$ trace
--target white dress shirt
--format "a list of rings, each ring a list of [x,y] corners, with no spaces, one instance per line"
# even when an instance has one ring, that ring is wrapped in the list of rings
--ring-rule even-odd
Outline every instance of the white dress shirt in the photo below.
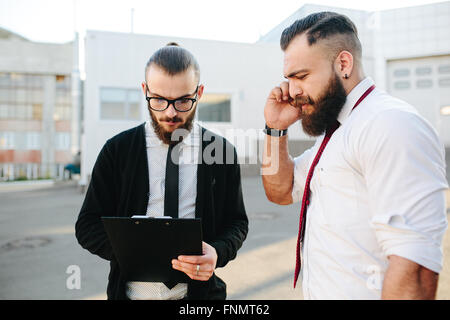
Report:
[[[442,265],[442,241],[447,225],[444,191],[448,187],[445,175],[444,147],[433,128],[412,106],[385,93],[376,88],[352,111],[356,102],[373,83],[372,79],[366,78],[350,92],[338,119],[341,125],[332,136],[315,169],[311,183],[310,203],[307,212],[305,236],[302,251],[302,286],[305,299],[380,299],[383,280],[388,264],[388,255],[396,255],[411,260],[435,272],[440,272]],[[294,202],[301,201],[308,171],[324,136],[318,138],[314,146],[295,159],[293,194]]]
[[[183,139],[180,146],[179,181],[179,218],[195,218],[195,204],[197,192],[197,172],[198,156],[200,141],[200,126],[194,121],[190,134]],[[146,122],[145,127],[147,152],[149,183],[149,199],[146,215],[152,217],[159,217],[164,215],[165,174],[168,149],[168,145],[164,144],[155,133],[150,121]],[[134,281],[127,283],[127,295],[129,299],[136,300],[148,299],[155,300],[164,300],[181,299],[185,297],[187,293],[187,283],[180,283],[171,289],[168,289],[163,283],[147,282],[138,282]]]

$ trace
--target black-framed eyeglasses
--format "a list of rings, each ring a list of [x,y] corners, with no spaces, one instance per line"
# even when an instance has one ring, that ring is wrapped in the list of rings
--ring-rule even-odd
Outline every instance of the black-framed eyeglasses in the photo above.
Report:
[[[155,111],[164,111],[172,104],[177,112],[187,112],[191,110],[194,104],[197,100],[197,96],[199,85],[197,87],[194,93],[187,95],[191,96],[195,94],[195,98],[191,98],[183,97],[172,100],[167,99],[163,97],[148,97],[147,92],[151,93],[150,92],[148,87],[146,83],[147,88],[146,93],[146,99],[150,108]]]

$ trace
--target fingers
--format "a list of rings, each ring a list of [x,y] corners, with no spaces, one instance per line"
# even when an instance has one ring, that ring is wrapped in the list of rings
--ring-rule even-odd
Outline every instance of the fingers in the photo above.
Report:
[[[276,87],[274,88],[273,88],[270,94],[269,98],[276,100],[277,102],[281,102],[281,98],[282,94],[281,89],[280,87]]]
[[[177,270],[183,272],[191,278],[191,279],[201,281],[208,281],[213,274],[214,270],[213,266],[209,264],[195,264],[184,262],[174,259],[172,262],[172,267]],[[196,269],[198,265],[198,270]]]
[[[282,94],[282,100],[284,101],[288,101],[289,99],[289,85],[287,81],[280,83],[280,87]]]
[[[202,264],[210,262],[208,256],[202,255],[204,256],[178,256],[178,260],[184,262],[186,262],[192,264]]]
[[[180,260],[173,259],[172,261],[172,265],[178,269],[183,269],[179,271],[181,271],[189,273],[196,275],[197,271],[197,266],[199,266],[198,271],[199,274],[204,274],[211,273],[215,270],[214,269],[211,264],[192,264],[184,262],[178,261]]]
[[[289,99],[289,86],[288,82],[285,81],[280,84],[281,85],[272,89],[271,94],[272,98],[273,98],[279,102],[285,101],[286,103]]]
[[[178,259],[172,259],[172,267],[177,270],[181,271],[188,275],[191,279],[195,280],[206,281],[213,275],[215,268],[217,260],[217,253],[215,248],[203,241],[202,246],[203,255],[200,256],[196,255],[192,255],[178,256]]]

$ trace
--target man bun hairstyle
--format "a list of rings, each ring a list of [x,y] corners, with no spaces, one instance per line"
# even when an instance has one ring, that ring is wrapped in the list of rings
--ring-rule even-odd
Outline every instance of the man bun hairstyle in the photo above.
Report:
[[[293,39],[297,36],[306,33],[308,43],[310,46],[323,41],[330,51],[332,57],[336,57],[338,53],[344,50],[349,51],[356,59],[360,60],[362,56],[362,51],[361,44],[359,40],[356,26],[347,16],[333,12],[317,12],[296,21],[282,32],[280,43],[281,49],[285,51]]]
[[[183,72],[187,70],[192,67],[198,80],[200,77],[200,70],[199,65],[195,58],[188,50],[181,47],[178,43],[174,42],[168,42],[167,45],[159,49],[151,56],[146,65],[145,72],[145,77],[147,74],[147,72],[150,66],[153,64],[161,68],[165,71],[172,76]]]

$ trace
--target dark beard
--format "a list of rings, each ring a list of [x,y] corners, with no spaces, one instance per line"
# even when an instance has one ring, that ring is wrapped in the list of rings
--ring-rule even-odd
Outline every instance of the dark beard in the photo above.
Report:
[[[308,97],[302,100],[302,98],[296,99],[296,104],[304,104],[306,103],[312,105],[314,109],[312,113],[308,115],[303,113],[300,118],[304,132],[309,135],[314,137],[322,135],[326,130],[334,124],[346,101],[346,92],[338,76],[335,74],[330,80],[322,96],[315,101]]]
[[[182,141],[192,129],[194,119],[196,110],[194,109],[186,120],[184,124],[179,127],[172,132],[166,131],[158,122],[152,111],[149,110],[150,116],[152,120],[152,126],[156,134],[161,141],[166,144],[170,145],[178,143]],[[182,119],[175,116],[174,118],[168,118],[160,119],[165,121],[182,122]]]

